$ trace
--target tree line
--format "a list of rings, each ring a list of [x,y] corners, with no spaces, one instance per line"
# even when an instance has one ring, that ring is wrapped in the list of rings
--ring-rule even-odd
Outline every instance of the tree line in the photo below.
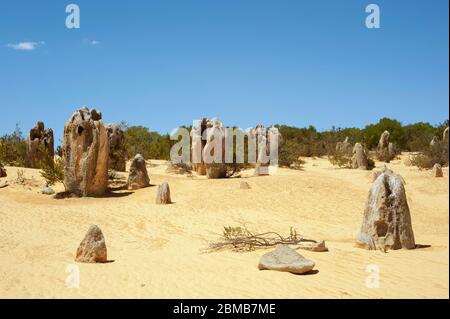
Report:
[[[337,142],[342,141],[347,137],[351,143],[360,142],[368,151],[376,148],[381,134],[386,130],[390,132],[390,140],[399,150],[425,153],[429,150],[430,142],[435,136],[441,138],[445,129],[449,124],[448,119],[436,125],[425,122],[420,122],[404,125],[396,119],[382,118],[377,123],[368,125],[363,128],[339,128],[333,127],[329,130],[319,131],[313,126],[301,128],[279,124],[273,125],[280,130],[282,138],[279,148],[279,162],[281,166],[289,166],[297,161],[299,157],[319,157],[331,154],[335,150]],[[132,158],[139,152],[145,159],[156,159],[169,160],[170,149],[174,142],[170,140],[170,134],[161,134],[143,126],[131,126],[122,121],[121,126],[124,133],[124,150],[123,155],[127,160]],[[26,140],[20,127],[16,126],[15,131],[0,137],[0,165],[24,166],[26,157]],[[62,147],[58,146],[55,153],[62,155]]]

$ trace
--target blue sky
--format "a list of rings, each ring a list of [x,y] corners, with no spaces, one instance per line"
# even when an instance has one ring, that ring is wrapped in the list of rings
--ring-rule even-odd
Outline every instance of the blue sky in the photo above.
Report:
[[[425,121],[435,124],[448,118],[449,86],[448,0],[375,1],[343,0],[277,0],[187,0],[71,1],[55,0],[2,2],[0,17],[0,134],[12,131],[18,122],[25,132],[38,120],[44,120],[47,126],[53,128],[59,140],[65,122],[76,108],[83,105],[94,106],[103,112],[105,122],[126,121],[134,125],[143,125],[160,132],[167,132],[182,124],[188,124],[202,116],[218,116],[227,125],[237,125],[244,128],[260,123],[302,126],[313,125],[321,130],[336,127],[363,126],[385,116],[395,118],[405,123]],[[365,28],[366,6],[370,3],[379,4],[381,11],[381,30]],[[65,28],[65,7],[70,3],[78,4],[81,11],[81,29]],[[21,42],[33,42],[34,50],[19,50]]]

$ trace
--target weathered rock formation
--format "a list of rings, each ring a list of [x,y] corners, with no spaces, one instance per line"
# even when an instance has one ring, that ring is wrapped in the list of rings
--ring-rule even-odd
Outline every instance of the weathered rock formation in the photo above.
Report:
[[[394,250],[403,248],[410,249],[415,248],[415,241],[412,227],[411,218],[404,186],[402,178],[398,175],[388,172],[384,172],[375,181],[372,186],[367,200],[361,229],[357,237],[357,245],[372,250],[379,249],[385,251],[389,248]]]
[[[168,204],[172,203],[171,199],[169,183],[165,182],[161,184],[158,187],[156,199],[156,204]]]
[[[102,121],[102,114],[93,109],[83,108],[74,113],[65,125],[63,140],[63,157],[65,169],[65,182],[66,190],[71,193],[80,196],[95,196],[104,194],[107,190],[108,176],[108,170],[109,148],[107,133]]]
[[[444,130],[443,135],[443,142],[448,144],[449,140],[449,127],[448,127]]]
[[[380,139],[377,148],[377,156],[378,160],[383,161],[389,163],[390,161],[391,160],[395,158],[396,154],[396,150],[394,144],[390,143],[390,133],[387,131],[385,131],[381,134]]]
[[[442,167],[441,165],[436,163],[436,165],[435,163],[432,169],[432,173],[431,171],[433,177],[443,177],[443,172]]]
[[[110,146],[109,155],[109,169],[122,172],[126,171],[125,145],[124,142],[124,133],[118,124],[106,124],[106,129],[109,141],[109,148]]]
[[[360,143],[356,143],[353,149],[353,152],[352,161],[351,165],[353,169],[360,169],[367,170],[368,168],[368,162],[366,153],[363,147]]]
[[[83,240],[80,244],[77,250],[76,255],[75,261],[85,263],[102,263],[107,262],[107,250],[106,246],[105,239],[102,232],[98,226],[92,225],[89,229]]]
[[[256,127],[250,130],[249,135],[256,140],[257,146],[257,155],[256,157],[257,161],[255,170],[254,175],[259,176],[270,175],[270,166],[275,164],[271,162],[272,158],[267,158],[268,153],[270,153],[271,143],[271,139],[274,138],[278,139],[278,147],[282,141],[282,136],[278,129],[278,128],[272,126],[268,130],[262,124],[258,124]]]
[[[146,162],[141,154],[137,154],[133,160],[131,164],[127,184],[129,189],[135,190],[146,187],[150,185],[150,178],[149,178],[146,166]]]
[[[388,131],[385,131],[381,134],[378,145],[378,150],[385,149],[387,149],[389,144],[390,134]]]
[[[310,271],[314,268],[315,264],[313,261],[308,260],[296,251],[289,247],[285,245],[278,245],[274,251],[264,254],[261,258],[257,267],[261,270],[273,270],[298,274],[306,273]]]
[[[54,138],[52,128],[46,130],[43,122],[39,121],[30,131],[26,141],[27,146],[26,161],[26,167],[33,168],[38,168],[39,164],[39,161],[43,160],[47,156],[52,159],[54,152]]]

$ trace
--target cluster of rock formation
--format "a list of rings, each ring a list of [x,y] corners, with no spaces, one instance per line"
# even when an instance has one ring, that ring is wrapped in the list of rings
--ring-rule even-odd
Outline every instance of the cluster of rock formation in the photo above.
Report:
[[[221,121],[216,118],[210,119],[204,118],[196,124],[191,131],[192,145],[192,169],[199,175],[205,175],[209,178],[223,178],[229,176],[230,165],[225,163],[225,127]],[[257,155],[256,162],[257,160],[255,175],[268,175],[270,162],[264,159],[265,156],[270,148],[270,140],[269,135],[278,134],[278,140],[281,141],[281,135],[276,128],[272,127],[267,130],[263,125],[259,124],[254,128],[250,130],[249,135],[259,143],[256,146]],[[215,147],[221,143],[222,154],[213,160],[205,160],[207,157],[214,158]],[[213,139],[219,138],[222,140],[218,142]],[[263,148],[266,152],[265,153],[258,150]]]
[[[106,129],[109,141],[109,167],[110,169],[122,172],[126,171],[125,145],[124,144],[124,132],[118,124],[106,124]]]
[[[368,162],[368,157],[364,148],[361,143],[356,143],[352,148],[352,144],[348,141],[350,140],[347,136],[344,141],[336,143],[336,153],[345,158],[348,158],[350,163],[348,166],[353,169],[359,169],[366,170],[370,169]]]
[[[150,185],[150,178],[149,178],[146,166],[146,162],[141,154],[137,154],[133,160],[130,167],[127,183],[128,189],[134,190],[146,187]]]
[[[39,161],[43,160],[47,155],[49,158],[53,158],[54,152],[54,141],[53,130],[50,128],[45,130],[45,126],[43,122],[39,121],[29,132],[28,136],[26,140],[27,149],[26,156],[26,167],[33,168],[38,168],[39,164]]]
[[[219,119],[215,118],[210,119],[204,118],[198,122],[197,126],[194,126],[191,132],[192,142],[192,154],[197,153],[200,149],[200,158],[195,157],[193,156],[192,166],[194,171],[199,175],[205,175],[209,178],[223,178],[227,177],[228,168],[225,162],[225,127]],[[221,148],[222,153],[219,161],[214,161],[206,163],[205,156],[214,157],[215,150],[214,146],[216,143],[220,143],[222,147]],[[214,141],[214,138],[220,138],[221,142]]]
[[[107,189],[108,177],[109,143],[107,133],[102,121],[102,114],[94,109],[82,108],[74,113],[65,125],[63,139],[63,157],[65,169],[65,181],[66,191],[79,196],[95,196],[104,194]]]
[[[386,170],[378,176],[372,186],[366,203],[362,225],[359,233],[357,237],[357,245],[372,250],[379,249],[385,251],[388,249],[394,250],[403,248],[410,249],[415,248],[415,242],[410,213],[404,186],[403,179],[398,175]]]
[[[282,141],[282,135],[276,127],[271,127],[267,129],[263,124],[257,124],[256,127],[250,130],[249,135],[254,138],[257,144],[257,148],[256,149],[257,153],[256,166],[254,175],[256,176],[269,175],[269,167],[275,163],[271,163],[270,158],[267,158],[267,153],[270,152],[271,142],[272,137],[276,139],[279,146]]]

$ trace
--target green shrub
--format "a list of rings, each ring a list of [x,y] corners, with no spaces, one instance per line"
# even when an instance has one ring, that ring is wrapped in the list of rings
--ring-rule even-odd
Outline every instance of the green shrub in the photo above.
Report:
[[[428,169],[432,168],[435,164],[439,164],[442,166],[449,166],[449,160],[448,143],[437,142],[440,143],[438,147],[432,147],[428,144],[428,148],[424,151],[411,157],[411,164],[420,168],[424,169]]]
[[[40,169],[40,174],[45,180],[48,186],[54,185],[59,182],[64,184],[64,164],[63,159],[59,157],[55,157],[43,146],[41,149],[43,156],[38,162],[38,166]]]
[[[169,160],[170,154],[170,138],[168,134],[162,135],[156,132],[151,132],[148,128],[141,126],[130,126],[124,131],[125,155],[127,159],[135,158],[133,157],[138,153],[147,159],[160,159]]]
[[[350,168],[351,166],[351,158],[341,152],[334,150],[328,154],[328,159],[332,165],[346,168]]]
[[[63,160],[60,158],[56,158],[53,164],[46,163],[42,165],[41,164],[41,169],[40,173],[41,175],[45,180],[48,185],[51,186],[59,182],[64,184],[64,167]]]
[[[368,164],[367,169],[369,170],[373,170],[375,167],[375,161],[371,158],[368,157],[367,160]]]
[[[285,140],[283,139],[279,145],[278,160],[278,165],[281,167],[289,167],[293,166],[300,167],[305,162],[299,159],[302,153],[302,149],[300,145],[296,142],[292,140]]]
[[[429,156],[422,154],[418,154],[411,156],[411,163],[412,165],[422,169],[430,169],[434,165],[432,160]]]
[[[0,137],[0,160],[4,165],[17,166],[25,166],[27,148],[25,139],[24,139],[20,128],[17,124],[15,131],[11,134],[6,134]]]

